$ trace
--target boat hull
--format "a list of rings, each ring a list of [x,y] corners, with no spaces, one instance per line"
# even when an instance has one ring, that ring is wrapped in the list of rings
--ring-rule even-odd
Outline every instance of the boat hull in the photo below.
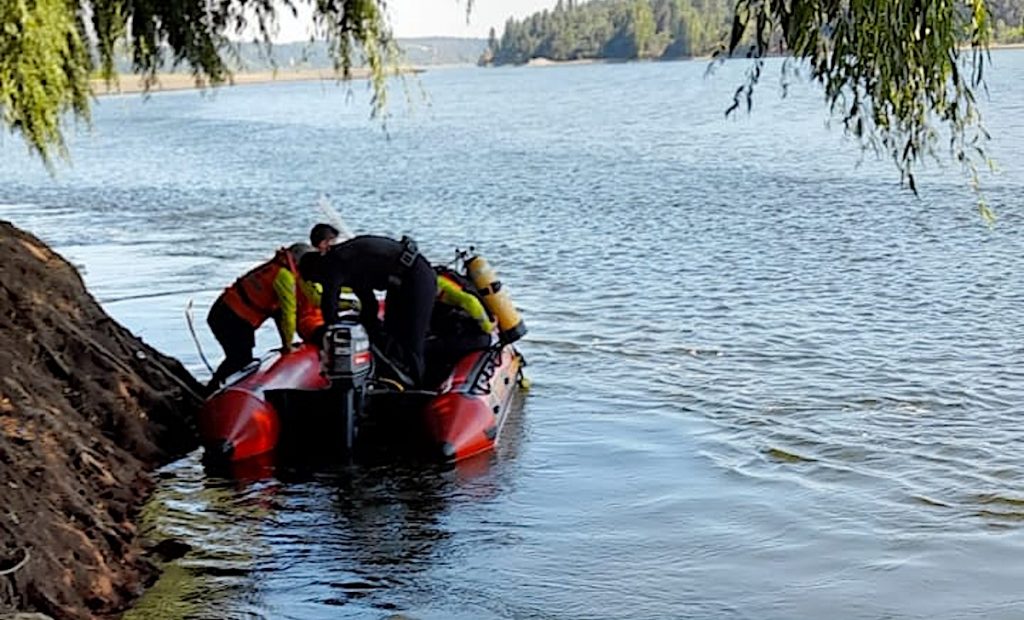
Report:
[[[510,409],[512,399],[519,387],[523,363],[522,357],[514,347],[507,347],[474,353],[464,357],[457,365],[437,396],[429,401],[422,413],[425,429],[441,460],[455,462],[493,449]]]
[[[200,436],[208,459],[238,461],[273,451],[277,447],[281,432],[281,415],[267,394],[271,391],[283,389],[306,390],[327,390],[329,381],[320,374],[319,353],[315,346],[303,344],[286,356],[274,351],[259,362],[259,366],[240,374],[226,386],[207,399],[199,413]]]

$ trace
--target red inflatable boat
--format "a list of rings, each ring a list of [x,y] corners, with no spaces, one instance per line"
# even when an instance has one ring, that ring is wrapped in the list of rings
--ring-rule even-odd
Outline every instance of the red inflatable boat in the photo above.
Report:
[[[326,405],[330,383],[321,373],[318,348],[305,344],[288,354],[271,353],[256,366],[240,373],[234,381],[211,396],[202,407],[199,416],[200,436],[210,462],[237,462],[274,452],[285,435],[299,445],[299,450],[314,443],[331,448],[334,434],[342,434],[332,423],[333,412]],[[380,402],[401,402],[418,409],[414,416],[421,424],[413,424],[413,439],[427,453],[444,462],[455,462],[492,449],[497,441],[515,394],[522,385],[523,357],[513,345],[471,352],[463,357],[435,392],[417,392],[404,399],[401,392],[368,392],[370,418],[375,414],[373,402],[379,395]],[[280,392],[294,395],[287,403],[272,396]],[[295,399],[295,393],[310,395],[308,399]]]
[[[250,368],[229,379],[229,384],[211,396],[203,405],[199,414],[199,432],[208,459],[239,461],[275,450],[280,436],[281,426],[279,414],[266,397],[267,390],[286,389],[326,390],[330,382],[321,375],[318,349],[312,345],[304,344],[284,357],[278,352],[272,352],[262,359],[257,367]]]
[[[476,352],[467,355],[458,363],[435,397],[429,400],[423,410],[422,419],[427,435],[439,449],[442,460],[454,462],[490,450],[494,445],[507,416],[514,395],[523,385],[523,371],[524,361],[521,354],[511,345],[502,348]]]
[[[305,456],[321,448],[328,453],[356,451],[360,442],[371,443],[371,437],[410,440],[431,456],[447,462],[459,461],[494,448],[516,392],[523,384],[523,357],[512,344],[526,333],[526,327],[510,299],[507,290],[487,261],[471,251],[455,253],[464,271],[460,273],[440,267],[439,279],[450,279],[464,290],[473,292],[497,324],[488,345],[488,336],[475,332],[480,341],[442,358],[434,367],[441,373],[457,359],[447,377],[431,379],[439,386],[433,391],[404,391],[373,377],[376,365],[387,361],[374,349],[363,327],[355,320],[346,321],[341,315],[324,333],[323,361],[320,350],[307,343],[285,356],[273,353],[251,368],[230,379],[228,385],[210,397],[199,412],[200,434],[209,462],[237,462],[273,452]],[[441,344],[453,342],[439,335]]]

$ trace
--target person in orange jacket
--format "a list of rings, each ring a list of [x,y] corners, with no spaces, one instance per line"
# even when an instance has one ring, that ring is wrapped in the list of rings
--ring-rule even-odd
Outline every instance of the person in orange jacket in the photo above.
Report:
[[[211,330],[225,352],[225,358],[215,371],[209,385],[210,389],[215,389],[231,374],[245,367],[253,358],[256,329],[269,318],[274,318],[282,341],[282,354],[290,353],[296,329],[299,305],[309,305],[305,293],[299,285],[297,265],[302,255],[315,250],[307,244],[299,243],[278,251],[272,259],[254,268],[239,278],[220,295],[211,308],[207,320]]]

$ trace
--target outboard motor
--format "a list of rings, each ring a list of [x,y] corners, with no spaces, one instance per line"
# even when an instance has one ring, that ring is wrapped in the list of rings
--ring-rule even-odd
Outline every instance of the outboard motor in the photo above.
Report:
[[[351,315],[346,315],[337,323],[331,325],[326,329],[321,354],[321,373],[331,381],[332,402],[337,402],[341,404],[344,427],[344,448],[351,453],[355,441],[357,420],[362,411],[366,383],[371,373],[373,365],[369,337],[364,327]]]

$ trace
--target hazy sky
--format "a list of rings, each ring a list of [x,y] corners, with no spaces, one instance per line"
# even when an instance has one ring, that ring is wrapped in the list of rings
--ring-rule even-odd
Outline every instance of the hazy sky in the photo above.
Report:
[[[553,8],[557,0],[474,0],[472,13],[467,24],[465,0],[388,0],[387,3],[395,36],[402,37],[436,36],[485,37],[492,25],[500,36],[503,25],[509,16],[520,18],[546,8]],[[283,20],[277,41],[284,42],[308,39],[305,19]]]

